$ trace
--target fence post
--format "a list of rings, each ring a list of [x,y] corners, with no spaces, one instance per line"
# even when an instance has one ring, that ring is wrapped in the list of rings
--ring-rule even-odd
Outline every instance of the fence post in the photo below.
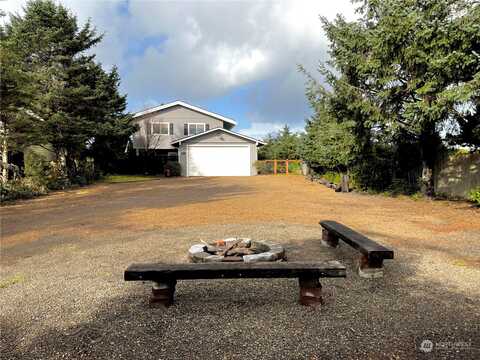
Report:
[[[286,175],[290,174],[289,173],[289,161],[287,158],[286,163]]]
[[[277,173],[277,161],[275,158],[274,163],[274,175],[278,174]]]

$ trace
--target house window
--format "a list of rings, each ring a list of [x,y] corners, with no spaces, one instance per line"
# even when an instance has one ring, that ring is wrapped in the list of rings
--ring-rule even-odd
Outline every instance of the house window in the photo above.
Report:
[[[189,123],[188,126],[188,135],[195,135],[206,131],[207,128],[205,123]]]
[[[152,122],[152,128],[151,130],[152,134],[159,135],[169,135],[170,133],[170,124],[166,122]]]

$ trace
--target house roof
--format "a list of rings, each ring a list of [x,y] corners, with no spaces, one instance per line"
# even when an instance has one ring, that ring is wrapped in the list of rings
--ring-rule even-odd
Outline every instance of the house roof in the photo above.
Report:
[[[176,106],[181,106],[198,112],[218,119],[233,125],[237,125],[236,121],[234,120],[220,115],[206,110],[189,104],[185,102],[181,101],[176,101],[140,111],[134,114],[133,117],[134,118],[138,117],[155,112],[166,109]]]
[[[214,128],[204,132],[194,135],[192,135],[177,139],[171,142],[172,145],[177,143],[180,144],[191,139],[200,137],[213,132],[217,131],[221,131],[232,135],[237,136],[242,138],[257,143],[255,144],[265,145],[265,142],[262,141],[233,131],[217,127],[219,128]]]

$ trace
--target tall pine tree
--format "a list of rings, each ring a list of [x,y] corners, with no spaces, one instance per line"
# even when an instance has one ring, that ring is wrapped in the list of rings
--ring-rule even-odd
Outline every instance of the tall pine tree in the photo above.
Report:
[[[41,129],[41,135],[37,139],[38,143],[51,144],[58,158],[64,159],[66,173],[71,180],[77,175],[78,160],[94,142],[99,142],[104,137],[106,127],[113,133],[134,132],[134,127],[130,125],[130,119],[125,113],[126,99],[118,94],[119,78],[115,68],[111,73],[106,73],[99,64],[95,63],[95,55],[86,52],[100,42],[102,38],[88,21],[82,28],[78,27],[76,18],[62,5],[49,0],[34,0],[27,3],[23,16],[12,16],[5,32],[15,45],[14,50],[22,60],[25,68],[36,75],[38,90],[31,105],[31,110],[39,120],[38,124]]]
[[[35,90],[35,82],[33,74],[25,69],[21,58],[14,50],[11,38],[7,35],[2,26],[0,26],[0,109],[1,163],[2,172],[1,177],[2,182],[7,181],[10,167],[8,156],[9,152],[17,150],[26,144],[32,143],[38,136],[37,120],[30,111],[30,107],[33,101]]]
[[[359,8],[361,19],[350,23],[339,17],[332,22],[323,18],[324,28],[331,43],[331,62],[321,71],[330,87],[317,90],[318,100],[328,103],[329,114],[339,123],[351,120],[358,150],[357,164],[377,158],[378,144],[394,150],[409,142],[418,144],[422,175],[421,183],[424,194],[433,195],[433,171],[444,136],[453,123],[458,129],[459,135],[451,137],[453,143],[471,144],[478,132],[478,103],[480,84],[480,5],[474,1],[464,0],[365,0]]]

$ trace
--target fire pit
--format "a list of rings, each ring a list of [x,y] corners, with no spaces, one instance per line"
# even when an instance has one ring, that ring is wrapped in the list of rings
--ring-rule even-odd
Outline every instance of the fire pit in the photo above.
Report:
[[[281,245],[268,243],[263,241],[254,241],[248,238],[227,238],[210,243],[194,244],[189,250],[189,257],[191,261],[196,263],[207,262],[247,262],[274,261],[285,260],[285,250]]]

